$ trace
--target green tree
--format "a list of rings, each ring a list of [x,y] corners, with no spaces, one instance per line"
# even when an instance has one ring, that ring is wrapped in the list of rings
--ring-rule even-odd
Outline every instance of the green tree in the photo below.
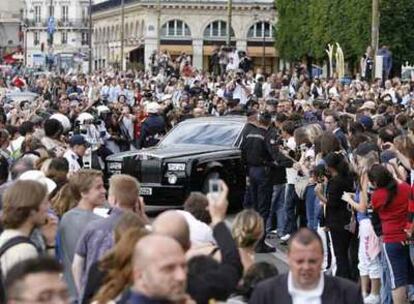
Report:
[[[308,53],[309,49],[308,45],[310,41],[307,34],[308,22],[308,0],[278,0],[277,3],[278,17],[278,21],[276,25],[276,42],[281,57],[290,61],[298,59]]]
[[[326,59],[326,55],[325,50],[328,44],[337,42],[342,46],[346,59],[353,61],[359,58],[370,43],[370,28],[371,0],[276,0],[276,6],[279,16],[276,28],[276,43],[282,58],[289,60],[302,58],[303,56],[310,55],[317,61],[322,61]]]
[[[394,67],[398,70],[401,65],[407,61],[414,65],[414,6],[412,0],[383,0],[380,4],[380,45],[385,44],[389,46],[393,54]]]

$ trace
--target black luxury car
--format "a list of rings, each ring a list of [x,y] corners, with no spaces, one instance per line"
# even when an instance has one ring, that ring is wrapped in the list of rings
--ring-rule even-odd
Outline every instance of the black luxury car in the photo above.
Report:
[[[148,206],[171,207],[181,207],[190,192],[197,191],[208,192],[209,179],[218,177],[226,182],[229,187],[229,198],[231,206],[236,208],[241,206],[245,190],[245,175],[241,159],[240,145],[242,140],[242,132],[246,124],[246,117],[238,116],[226,116],[224,117],[212,117],[196,118],[183,121],[173,128],[160,142],[157,146],[137,151],[130,151],[112,155],[107,158],[107,178],[114,174],[125,173],[136,177],[141,182],[141,194]]]

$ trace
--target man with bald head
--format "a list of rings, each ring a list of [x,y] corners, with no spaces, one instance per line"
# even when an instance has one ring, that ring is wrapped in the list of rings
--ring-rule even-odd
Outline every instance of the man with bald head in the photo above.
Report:
[[[184,216],[176,211],[170,210],[162,213],[155,219],[152,225],[153,229],[153,232],[162,235],[168,236],[172,238],[177,241],[185,252],[191,247],[190,236],[190,232],[188,224]]]
[[[178,242],[167,236],[155,234],[144,237],[136,243],[133,259],[133,284],[130,295],[126,303],[133,304],[183,303],[187,301],[186,288],[187,273],[185,256],[182,248]]]

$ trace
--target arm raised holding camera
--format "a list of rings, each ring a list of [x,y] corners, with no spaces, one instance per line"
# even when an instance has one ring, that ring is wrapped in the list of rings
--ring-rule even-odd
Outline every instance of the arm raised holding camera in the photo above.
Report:
[[[221,190],[218,194],[218,195],[212,193],[208,193],[207,196],[209,202],[208,209],[212,220],[211,223],[212,227],[216,226],[216,225],[224,220],[227,214],[228,202],[227,198],[229,190],[227,186],[224,181],[221,180],[219,181]]]
[[[194,280],[190,282],[188,287],[191,295],[201,295],[194,298],[197,302],[205,303],[214,295],[219,297],[215,300],[225,300],[235,289],[242,276],[243,270],[238,249],[229,229],[224,221],[226,216],[228,205],[227,195],[229,191],[227,186],[224,182],[220,180],[220,191],[207,194],[209,204],[208,209],[212,220],[213,234],[221,253],[222,259],[221,263],[214,267],[208,269],[201,274],[196,276],[202,278],[202,282],[208,282],[208,288],[203,286],[204,290],[203,295],[199,294],[196,290],[198,289],[198,284]]]

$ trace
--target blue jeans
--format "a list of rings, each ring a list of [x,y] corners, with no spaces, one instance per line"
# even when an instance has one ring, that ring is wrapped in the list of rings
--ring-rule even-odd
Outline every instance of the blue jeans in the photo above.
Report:
[[[386,263],[386,258],[384,253],[382,251],[380,255],[381,261],[382,270],[381,277],[381,298],[382,304],[391,304],[393,303],[392,299],[392,295],[391,280],[387,262]]]
[[[305,191],[306,217],[307,215],[307,227],[315,231],[317,230],[319,218],[320,209],[321,209],[319,202],[317,199],[316,195],[314,190],[316,185],[308,185]]]
[[[271,204],[270,213],[266,223],[266,232],[271,232],[274,228],[274,221],[276,218],[276,227],[279,235],[283,235],[283,229],[285,225],[286,218],[285,207],[284,209],[285,184],[278,185],[273,185],[273,190]]]
[[[414,285],[411,284],[407,286],[407,290],[408,298],[410,301],[414,301]],[[414,246],[412,243],[410,246],[410,256],[412,264],[414,265]]]
[[[270,183],[268,175],[266,172],[265,167],[249,167],[249,176],[250,184],[249,189],[250,195],[250,199],[254,208],[262,217],[265,223],[266,222],[269,214],[272,192],[272,187]]]
[[[296,216],[296,207],[298,203],[298,198],[293,184],[286,184],[285,191],[285,201],[286,221],[283,230],[284,234],[290,234],[294,233],[297,229]]]
[[[253,208],[253,207],[250,196],[250,185],[248,184],[246,184],[245,195],[244,193],[243,207],[244,209],[248,209]]]

